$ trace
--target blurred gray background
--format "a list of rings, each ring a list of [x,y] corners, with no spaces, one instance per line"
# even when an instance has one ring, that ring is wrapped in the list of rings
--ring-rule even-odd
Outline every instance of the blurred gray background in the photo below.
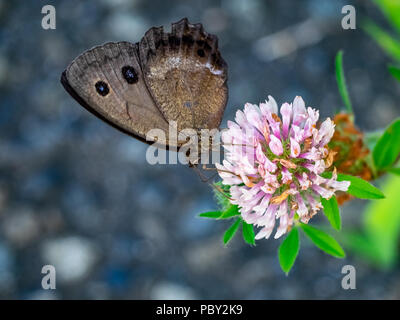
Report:
[[[367,1],[313,0],[245,1],[239,0],[205,1],[118,0],[112,1],[0,1],[0,299],[191,299],[322,299],[341,298],[348,299],[400,298],[400,271],[379,272],[352,255],[342,261],[328,256],[303,239],[299,257],[288,278],[280,269],[276,253],[280,240],[259,241],[254,249],[245,245],[238,235],[225,249],[220,238],[230,222],[202,220],[196,217],[198,213],[215,209],[212,191],[208,185],[201,182],[195,172],[182,165],[149,165],[145,159],[146,145],[120,133],[94,117],[76,103],[64,90],[59,82],[61,72],[81,51],[108,41],[138,41],[149,27],[162,25],[169,28],[171,22],[187,17],[193,22],[202,22],[208,32],[218,35],[221,53],[229,66],[229,99],[222,127],[245,102],[261,102],[271,93],[280,104],[301,94],[308,105],[320,108],[322,117],[331,116],[341,105],[334,74],[334,56],[340,48],[345,50],[345,67],[358,125],[365,130],[373,130],[384,126],[399,113],[400,88],[385,70],[389,60],[362,30],[345,30],[341,29],[342,5],[355,4],[358,19],[364,14],[383,20],[376,8]],[[357,289],[345,291],[341,287],[341,267],[351,263],[357,268]],[[46,264],[55,265],[57,270],[57,290],[41,290],[42,266]],[[57,11],[57,30],[43,30],[41,9],[44,4],[53,4]],[[343,213],[345,225],[357,225],[364,202],[356,201],[345,206]],[[313,222],[328,224],[321,214]]]

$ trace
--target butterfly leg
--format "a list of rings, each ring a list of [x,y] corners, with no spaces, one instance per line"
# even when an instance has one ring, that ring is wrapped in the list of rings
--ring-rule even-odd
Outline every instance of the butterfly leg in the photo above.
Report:
[[[213,183],[208,182],[217,174],[215,174],[210,177],[206,177],[199,169],[197,165],[190,165],[189,167],[195,170],[196,172],[199,176],[202,182],[208,183],[208,184],[218,192],[222,194],[225,197],[230,200],[232,200],[222,189],[221,187]],[[205,168],[208,169],[216,169],[214,168]],[[203,166],[205,166],[204,164]]]
[[[190,164],[189,167],[195,170],[202,182],[208,183],[208,182],[216,176],[216,174],[211,175],[213,176],[208,177],[201,172],[198,167],[198,164]]]

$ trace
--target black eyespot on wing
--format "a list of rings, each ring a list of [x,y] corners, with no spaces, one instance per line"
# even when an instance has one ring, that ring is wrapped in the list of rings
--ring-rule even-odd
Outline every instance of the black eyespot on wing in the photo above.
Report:
[[[203,57],[205,56],[205,53],[203,49],[198,49],[197,52],[198,56]]]
[[[194,40],[192,36],[190,35],[183,35],[182,38],[182,42],[187,44],[188,46],[192,46],[194,44]]]
[[[102,96],[106,96],[109,92],[109,88],[107,84],[103,81],[98,81],[95,85],[96,90],[98,94]]]
[[[129,84],[133,84],[138,82],[138,76],[135,70],[132,66],[124,66],[122,69],[122,74],[124,78]]]

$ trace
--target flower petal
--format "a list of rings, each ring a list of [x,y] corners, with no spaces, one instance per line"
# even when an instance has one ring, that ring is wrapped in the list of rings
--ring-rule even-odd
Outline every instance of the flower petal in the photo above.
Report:
[[[290,139],[291,155],[292,158],[297,158],[300,154],[301,149],[299,144],[295,139],[291,137]]]
[[[282,215],[280,219],[280,224],[274,237],[276,239],[280,238],[281,236],[287,232],[288,224],[288,215],[286,214],[284,215]]]
[[[276,137],[272,135],[271,137],[270,135],[271,140],[269,144],[269,146],[271,150],[275,155],[279,156],[283,154],[283,147],[281,141]]]
[[[307,117],[307,114],[304,101],[300,96],[296,96],[293,102],[293,124],[297,126],[301,126],[304,122]]]
[[[292,113],[292,105],[287,103],[284,103],[281,107],[280,111],[282,116],[282,129],[283,137],[286,139],[288,137],[289,131],[289,126],[291,121]]]

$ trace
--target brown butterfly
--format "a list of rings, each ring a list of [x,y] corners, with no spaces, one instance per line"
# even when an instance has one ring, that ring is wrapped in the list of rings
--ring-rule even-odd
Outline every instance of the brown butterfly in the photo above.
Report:
[[[228,97],[227,78],[227,66],[218,49],[218,41],[217,37],[204,31],[202,24],[191,24],[185,18],[172,24],[171,32],[164,32],[163,27],[154,27],[148,30],[140,41],[134,44],[127,42],[108,43],[88,50],[75,58],[62,74],[61,82],[70,95],[89,111],[116,128],[136,138],[145,142],[148,131],[155,128],[161,129],[166,133],[165,140],[156,139],[158,145],[178,150],[186,141],[172,141],[168,135],[168,127],[171,122],[176,122],[178,130],[192,128],[196,130],[219,128]]]

